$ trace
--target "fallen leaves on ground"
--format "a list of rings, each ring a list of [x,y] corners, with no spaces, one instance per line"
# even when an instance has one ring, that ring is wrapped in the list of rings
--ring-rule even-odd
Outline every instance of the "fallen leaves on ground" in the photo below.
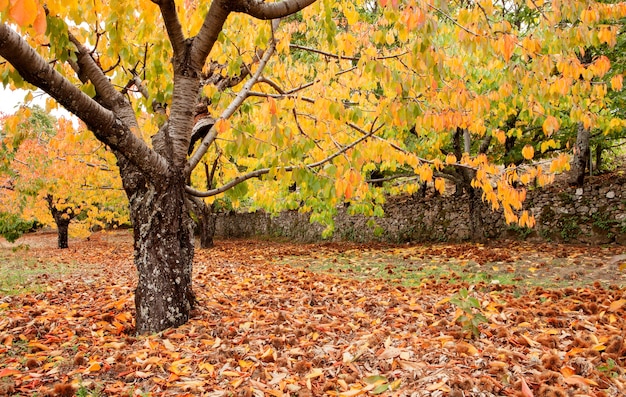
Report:
[[[526,246],[511,244],[510,249],[474,245],[397,247],[324,244],[299,245],[247,240],[219,241],[213,250],[197,250],[194,285],[200,304],[187,325],[152,336],[133,335],[133,292],[135,277],[132,262],[132,245],[129,234],[97,234],[91,241],[75,242],[69,251],[53,249],[55,236],[49,236],[49,244],[36,245],[24,254],[48,261],[72,264],[73,272],[48,281],[45,291],[0,297],[0,395],[32,395],[69,396],[82,389],[83,395],[222,396],[356,396],[360,395],[411,396],[529,396],[545,397],[576,396],[618,396],[626,394],[626,328],[624,323],[626,292],[622,286],[598,283],[555,289],[540,287],[521,290],[518,286],[484,282],[471,286],[465,281],[425,279],[416,288],[377,278],[359,280],[335,273],[319,273],[281,263],[298,259],[303,266],[315,260],[344,256],[347,251],[397,255],[405,261],[432,254],[441,260],[452,251],[459,257],[481,251],[490,252],[498,266],[512,266],[515,257],[527,258]],[[457,321],[460,308],[449,299],[466,287],[488,321],[480,324],[480,338],[473,338]],[[543,247],[553,254],[561,250],[575,267],[594,266],[599,256],[608,257],[619,252],[553,245]],[[485,259],[484,266],[495,266]]]

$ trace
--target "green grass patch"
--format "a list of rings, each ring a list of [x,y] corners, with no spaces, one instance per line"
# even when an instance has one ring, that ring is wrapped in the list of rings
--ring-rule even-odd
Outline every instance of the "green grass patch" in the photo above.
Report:
[[[46,262],[29,256],[28,250],[27,246],[19,246],[12,249],[0,249],[0,296],[7,295],[15,295],[27,292],[41,292],[45,290],[46,286],[51,280],[56,278],[71,271],[68,265],[55,263]]]
[[[491,284],[514,285],[523,289],[535,287],[556,288],[567,286],[586,285],[590,281],[583,278],[578,279],[570,277],[569,273],[575,273],[576,269],[566,260],[558,258],[544,258],[539,264],[537,260],[518,260],[489,262],[481,264],[471,260],[443,256],[411,255],[404,253],[384,250],[360,251],[355,250],[330,255],[326,254],[314,255],[305,259],[300,256],[282,257],[282,263],[316,272],[328,273],[358,280],[378,279],[409,287],[420,286],[426,279],[444,283],[455,284],[466,282],[471,285],[482,283]]]

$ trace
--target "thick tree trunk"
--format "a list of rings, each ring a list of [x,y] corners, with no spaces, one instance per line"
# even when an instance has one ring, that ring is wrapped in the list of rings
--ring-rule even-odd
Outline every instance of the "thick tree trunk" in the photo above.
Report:
[[[134,230],[134,260],[138,273],[138,283],[135,293],[136,319],[136,333],[141,334],[159,332],[168,328],[179,326],[187,322],[195,302],[195,297],[192,290],[192,264],[194,251],[193,240],[193,225],[184,196],[184,178],[180,176],[167,179],[148,179],[123,160],[119,162],[124,186],[129,198],[131,218]]]
[[[589,141],[590,137],[590,130],[580,123],[578,125],[576,145],[574,149],[574,157],[572,161],[571,174],[570,183],[579,187],[583,187],[584,183],[585,174],[590,155]]]

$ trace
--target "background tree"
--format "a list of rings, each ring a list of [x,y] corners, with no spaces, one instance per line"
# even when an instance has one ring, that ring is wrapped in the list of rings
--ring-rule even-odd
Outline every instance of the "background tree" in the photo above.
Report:
[[[2,172],[3,179],[0,194],[0,208],[8,219],[19,219],[26,224],[42,226],[57,226],[59,248],[68,248],[69,224],[74,219],[73,236],[87,236],[93,227],[108,227],[128,223],[127,206],[117,171],[110,153],[85,130],[77,131],[71,121],[51,117],[41,108],[36,107],[32,109],[25,109],[20,116],[28,116],[27,121],[19,122],[20,114],[5,118],[2,136],[5,163]],[[14,223],[14,229],[6,228],[12,239],[20,235],[19,223]]]

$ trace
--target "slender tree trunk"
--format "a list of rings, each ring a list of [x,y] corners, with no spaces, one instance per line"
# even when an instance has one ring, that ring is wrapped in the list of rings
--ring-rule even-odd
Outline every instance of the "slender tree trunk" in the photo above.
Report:
[[[64,249],[68,248],[68,243],[69,225],[71,221],[76,215],[71,208],[67,208],[60,210],[56,207],[54,197],[49,194],[45,198],[49,209],[57,227],[58,240],[57,245],[59,249]]]
[[[193,205],[193,211],[197,220],[197,229],[199,233],[200,243],[201,248],[212,248],[214,245],[213,237],[214,239],[215,229],[216,217],[213,211],[212,205],[207,205],[202,199],[195,197],[190,197],[190,200]]]
[[[216,221],[216,216],[212,210],[212,206],[206,205],[205,204],[203,214],[203,222],[200,235],[200,240],[201,248],[212,248],[214,245],[214,240]]]
[[[68,248],[68,232],[70,220],[68,219],[54,219],[57,227],[58,237],[58,248],[64,249]]]
[[[597,175],[600,171],[601,167],[603,166],[602,159],[603,150],[603,146],[600,142],[596,147],[595,154],[595,170]]]
[[[590,130],[584,127],[583,123],[578,123],[577,138],[574,150],[574,157],[572,162],[570,183],[579,187],[583,187],[584,183],[585,174],[590,155],[589,143],[590,135]]]
[[[479,191],[470,185],[467,189],[469,203],[469,214],[471,241],[476,242],[481,242],[486,239],[486,235],[483,220],[483,216],[486,210]]]
[[[129,198],[131,219],[134,230],[134,260],[138,273],[138,284],[135,292],[136,318],[136,333],[141,334],[158,332],[167,328],[179,326],[188,321],[191,309],[195,306],[195,297],[192,290],[192,264],[194,252],[193,239],[193,224],[184,195],[184,179],[181,175],[167,179],[147,179],[123,159],[119,163],[125,190]]]

